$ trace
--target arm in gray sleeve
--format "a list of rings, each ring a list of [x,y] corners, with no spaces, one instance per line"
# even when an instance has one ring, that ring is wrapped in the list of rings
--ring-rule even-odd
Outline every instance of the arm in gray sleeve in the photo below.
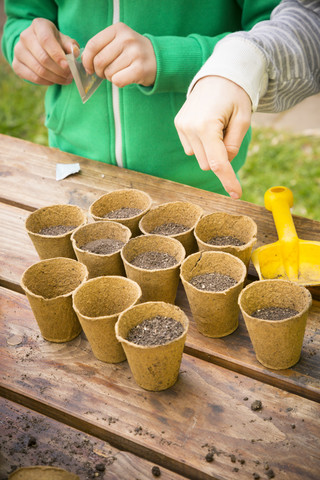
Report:
[[[212,55],[197,74],[190,86],[189,92],[198,79],[206,76],[215,75],[227,78],[241,86],[251,98],[253,111],[278,112],[290,108],[307,97],[320,92],[320,0],[284,0],[274,10],[269,21],[260,22],[248,32],[237,32],[226,37],[217,44]]]

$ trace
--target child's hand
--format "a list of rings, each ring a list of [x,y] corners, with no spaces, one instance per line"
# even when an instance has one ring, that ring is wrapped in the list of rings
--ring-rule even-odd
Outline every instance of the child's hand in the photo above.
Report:
[[[230,163],[237,154],[243,139],[250,125],[251,117],[251,101],[245,90],[231,81],[217,76],[207,76],[198,81],[184,104],[174,120],[182,144],[187,155],[195,155],[202,170],[211,170],[217,175],[227,192],[234,198],[241,198],[242,190],[239,182]]]
[[[46,85],[59,84],[64,85],[72,82],[72,76],[66,60],[65,53],[71,53],[72,47],[79,49],[77,42],[69,37],[59,32],[54,24],[49,20],[42,18],[36,18],[28,28],[21,33],[20,38],[14,49],[13,69],[18,76],[24,79],[40,85]]]
[[[106,78],[118,87],[123,87],[129,84],[136,83],[145,86],[151,86],[155,81],[157,65],[153,47],[149,39],[139,34],[123,23],[117,23],[105,29],[90,39],[86,46],[82,55],[82,61],[87,73],[92,74],[94,71],[100,78]]]

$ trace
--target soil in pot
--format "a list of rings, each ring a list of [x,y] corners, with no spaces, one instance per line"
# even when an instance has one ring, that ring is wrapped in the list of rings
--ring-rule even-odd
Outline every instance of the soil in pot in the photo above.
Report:
[[[216,272],[212,273],[209,273],[198,275],[194,277],[190,280],[190,284],[191,284],[199,290],[208,291],[220,292],[228,289],[237,284],[235,279],[227,275]]]
[[[170,268],[178,263],[175,257],[165,252],[148,251],[140,254],[133,258],[130,262],[133,265],[140,268],[148,270],[161,269]]]
[[[287,318],[289,318],[298,314],[299,312],[296,310],[291,308],[277,307],[267,307],[265,308],[259,309],[255,311],[255,312],[250,315],[253,317],[258,318],[266,320],[270,320],[274,321],[279,320],[283,320]]]
[[[129,218],[134,217],[142,213],[143,210],[138,208],[125,207],[121,207],[120,209],[113,210],[104,215],[103,218],[116,219]]]
[[[154,316],[156,317],[149,318],[144,320],[129,331],[127,338],[127,340],[138,345],[150,346],[155,345],[163,345],[181,336],[184,331],[183,325],[178,321],[170,317],[159,315]]]
[[[124,242],[116,239],[108,238],[103,238],[101,239],[93,240],[81,246],[81,250],[86,251],[97,254],[103,255],[107,255],[115,252],[119,250],[124,246]]]
[[[165,223],[163,224],[158,226],[149,233],[154,234],[164,235],[168,236],[171,235],[175,235],[188,231],[190,227],[188,227],[182,224],[174,223]]]
[[[52,236],[62,235],[70,231],[74,230],[77,226],[75,225],[54,225],[56,226],[45,227],[47,228],[43,228],[37,233],[41,235]]]
[[[206,242],[209,244],[214,245],[225,246],[229,245],[240,246],[245,245],[245,242],[234,236],[229,235],[225,236],[217,236],[213,237]]]

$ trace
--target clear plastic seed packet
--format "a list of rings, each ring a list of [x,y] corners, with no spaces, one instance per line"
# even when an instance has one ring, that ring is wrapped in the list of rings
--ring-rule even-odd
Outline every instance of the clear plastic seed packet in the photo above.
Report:
[[[99,86],[103,79],[99,77],[95,74],[89,75],[84,68],[82,63],[81,56],[84,49],[80,49],[79,55],[75,58],[74,52],[66,55],[66,58],[81,98],[83,103],[84,103],[89,99]]]

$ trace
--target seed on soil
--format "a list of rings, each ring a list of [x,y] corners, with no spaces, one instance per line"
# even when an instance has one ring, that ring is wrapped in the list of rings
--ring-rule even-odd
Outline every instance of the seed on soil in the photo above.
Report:
[[[205,457],[205,460],[208,462],[212,462],[214,460],[214,456],[213,452],[208,452]]]
[[[262,402],[259,400],[255,400],[251,405],[251,410],[256,411],[261,410],[262,408]]]
[[[175,235],[185,232],[190,228],[182,224],[172,223],[165,223],[163,224],[158,226],[153,229],[150,233],[153,234],[166,235],[164,236]]]
[[[110,254],[115,252],[119,250],[123,247],[124,244],[125,243],[119,240],[108,238],[101,238],[103,239],[99,239],[91,241],[81,246],[81,250],[82,250],[97,254],[104,255]]]
[[[268,307],[260,309],[259,309],[252,313],[251,316],[257,318],[268,320],[282,320],[297,315],[299,312],[294,309],[290,308],[282,307]]]
[[[130,262],[133,265],[147,270],[160,269],[170,268],[178,263],[175,257],[169,254],[164,252],[160,252],[148,251],[149,252],[144,252],[140,254],[133,258]]]
[[[217,272],[209,273],[195,276],[190,280],[190,284],[191,284],[199,290],[220,292],[228,289],[237,284],[235,279],[227,275],[221,274]]]
[[[128,207],[122,207],[119,209],[113,210],[107,213],[103,216],[103,218],[116,219],[125,218],[129,218],[134,217],[142,213],[142,210],[138,208]]]
[[[240,246],[245,245],[245,242],[244,242],[238,238],[233,236],[215,236],[210,239],[205,243],[207,243],[211,245],[225,246],[229,245],[236,246]]]
[[[160,468],[157,466],[153,466],[151,472],[152,470],[152,475],[156,477],[160,477],[161,473]]]
[[[54,226],[43,228],[38,232],[38,234],[48,236],[53,236],[62,235],[66,233],[75,229],[76,227],[75,225],[71,226],[72,225],[58,225]]]
[[[152,346],[153,345],[163,345],[181,336],[184,331],[183,325],[178,321],[172,318],[159,315],[152,318],[146,319],[131,329],[128,334],[127,340],[138,345]]]

